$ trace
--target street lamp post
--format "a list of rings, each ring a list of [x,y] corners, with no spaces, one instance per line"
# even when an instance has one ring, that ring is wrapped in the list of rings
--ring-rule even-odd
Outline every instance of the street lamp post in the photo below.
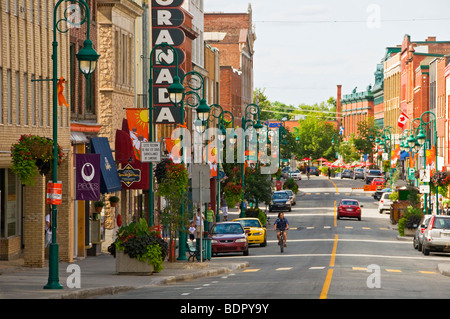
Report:
[[[186,95],[193,100],[186,100],[186,105],[196,109],[200,120],[204,121],[209,117],[210,108],[207,104],[205,99],[204,80],[203,76],[199,73],[195,71],[187,72],[179,82],[179,77],[174,78],[174,82],[168,89],[170,99],[174,104],[175,106],[180,105],[180,117],[181,125],[184,126],[184,112],[184,102]],[[177,260],[187,260],[186,253],[185,243],[187,240],[187,235],[184,229],[184,220],[185,206],[182,202],[180,209],[180,215],[181,219],[179,234],[179,255]],[[184,149],[183,145],[184,137],[181,140],[182,145],[181,154],[182,163],[184,164]],[[186,79],[188,79],[187,83],[190,90],[186,92],[182,84]],[[202,99],[196,91],[203,90]],[[199,85],[195,85],[195,83],[200,83]],[[182,135],[183,133],[183,126],[182,128]]]
[[[244,114],[242,118],[242,128],[245,132],[247,125],[252,127],[256,130],[256,134],[258,134],[262,128],[262,125],[260,121],[260,110],[258,105],[251,103],[246,106]],[[245,215],[244,201],[245,197],[245,176],[244,172],[245,162],[245,145],[246,147],[245,138],[245,133],[242,141],[243,145],[242,149],[243,149],[244,156],[243,160],[241,164],[241,179],[242,183],[243,195],[240,206],[240,213],[239,217],[244,219]],[[248,119],[247,116],[248,115],[257,117],[257,122],[253,119]]]
[[[433,112],[429,111],[424,111],[420,117],[420,128],[419,133],[416,138],[419,145],[423,146],[423,159],[424,157],[423,166],[426,171],[426,157],[427,143],[429,140],[426,134],[426,127],[429,127],[430,134],[431,136],[431,129],[430,125],[433,124],[434,128],[434,132],[435,158],[435,169],[437,173],[437,135],[436,116]],[[436,212],[438,212],[439,198],[438,189],[438,185],[436,185],[435,194],[435,200]],[[425,193],[424,204],[424,214],[428,214],[426,207],[427,196]],[[432,115],[434,119],[430,119],[425,123],[424,116],[426,115]],[[431,145],[431,140],[430,143]]]
[[[392,127],[388,126],[382,129],[382,134],[381,139],[382,139],[379,145],[384,147],[384,151],[388,151],[389,171],[389,179],[390,187],[392,190],[392,164],[391,160],[392,152],[392,135],[391,131]],[[389,147],[388,149],[388,145],[389,143]]]
[[[87,23],[87,38],[84,42],[83,48],[76,54],[79,61],[79,70],[83,73],[87,79],[91,73],[95,71],[97,61],[99,57],[98,53],[93,49],[90,37],[90,12],[88,4],[83,0],[59,0],[56,4],[53,11],[53,40],[52,45],[53,49],[52,53],[53,69],[53,73],[51,81],[53,82],[53,157],[52,167],[53,169],[52,176],[53,183],[57,183],[58,143],[57,145],[58,127],[57,129],[58,100],[57,94],[58,72],[57,65],[58,67],[57,50],[58,45],[57,38],[57,32],[66,33],[70,30],[70,27],[64,29],[60,29],[59,24],[64,22],[65,26],[70,25],[74,25],[72,21],[68,20],[69,12],[67,6],[62,15],[63,17],[57,21],[57,14],[59,7],[62,3],[68,2],[78,4],[85,14],[82,20],[76,23],[77,26]],[[57,205],[52,204],[52,241],[49,247],[49,273],[48,282],[43,289],[63,289],[59,282],[59,246],[57,243]]]

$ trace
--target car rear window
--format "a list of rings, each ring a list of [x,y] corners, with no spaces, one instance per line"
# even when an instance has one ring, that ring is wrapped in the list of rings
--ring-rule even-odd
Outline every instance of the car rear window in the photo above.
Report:
[[[287,199],[289,198],[288,194],[284,192],[285,193],[274,193],[272,197],[274,199]]]
[[[343,201],[342,200],[341,205],[349,205],[358,206],[358,202],[356,201]]]
[[[434,221],[433,228],[436,229],[450,229],[450,218],[446,218],[438,217],[436,216]]]
[[[369,173],[369,175],[380,175],[381,173],[381,171],[379,170],[370,170]]]
[[[218,234],[239,234],[243,233],[243,229],[241,225],[239,224],[216,224],[213,230],[213,233]]]
[[[239,220],[239,224],[240,222],[243,227],[261,227],[261,226],[258,220]]]

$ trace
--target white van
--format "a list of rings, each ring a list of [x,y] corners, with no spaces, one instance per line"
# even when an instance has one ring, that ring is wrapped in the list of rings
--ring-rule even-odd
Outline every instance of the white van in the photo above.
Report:
[[[390,210],[392,202],[389,198],[390,192],[386,192],[382,194],[379,204],[378,208],[378,212],[381,214],[385,211],[389,211],[390,213]]]

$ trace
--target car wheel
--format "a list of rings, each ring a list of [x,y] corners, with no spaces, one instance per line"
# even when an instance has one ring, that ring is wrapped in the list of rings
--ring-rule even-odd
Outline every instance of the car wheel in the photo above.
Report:
[[[383,210],[379,210],[379,214],[382,214],[383,212]]]
[[[428,256],[430,253],[430,249],[426,248],[424,244],[422,247],[422,251],[424,255]]]
[[[418,251],[422,251],[423,248],[421,243],[419,241],[417,244],[417,249]]]
[[[248,256],[249,254],[249,252],[248,247],[243,253],[244,256]]]
[[[269,206],[269,212],[272,212],[273,209]]]
[[[267,242],[266,238],[264,238],[264,242],[260,244],[260,247],[266,247],[267,246]]]
[[[293,210],[290,208],[289,207],[288,212],[291,212]]]
[[[416,238],[414,238],[413,241],[413,247],[414,249],[418,249],[418,244],[416,240]]]

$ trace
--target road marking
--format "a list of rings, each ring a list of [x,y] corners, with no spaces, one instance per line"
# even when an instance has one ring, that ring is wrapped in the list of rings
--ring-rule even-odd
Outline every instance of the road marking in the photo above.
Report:
[[[361,271],[367,271],[367,268],[365,267],[352,267],[352,270]]]
[[[316,267],[311,267],[308,269],[313,270],[321,270],[326,268],[323,266],[318,266]]]
[[[362,229],[368,230],[372,229],[369,227],[362,227]]]
[[[329,268],[327,274],[322,291],[320,295],[320,299],[326,299],[329,289],[330,286],[333,273],[333,268]],[[335,263],[336,249],[337,249],[338,235],[335,235],[333,247],[332,251],[331,256],[329,267],[334,267]]]
[[[436,274],[436,272],[430,271],[419,271],[419,273],[426,274]]]
[[[402,271],[398,269],[386,269],[387,272],[392,272],[401,273]]]
[[[284,268],[277,268],[276,271],[281,271],[290,270],[293,268],[291,267],[286,267]]]
[[[306,227],[306,229],[314,229],[316,227],[312,226],[308,226],[310,227]]]
[[[336,190],[336,194],[338,195],[339,193],[338,189],[335,183],[330,179],[329,180],[334,186]]]
[[[353,229],[353,226],[345,226],[346,229]]]
[[[243,272],[257,272],[261,270],[259,269],[245,269],[247,270],[243,270]]]
[[[185,296],[190,295],[190,293],[183,293],[180,295]]]
[[[331,226],[325,226],[322,228],[327,229],[331,229]]]

